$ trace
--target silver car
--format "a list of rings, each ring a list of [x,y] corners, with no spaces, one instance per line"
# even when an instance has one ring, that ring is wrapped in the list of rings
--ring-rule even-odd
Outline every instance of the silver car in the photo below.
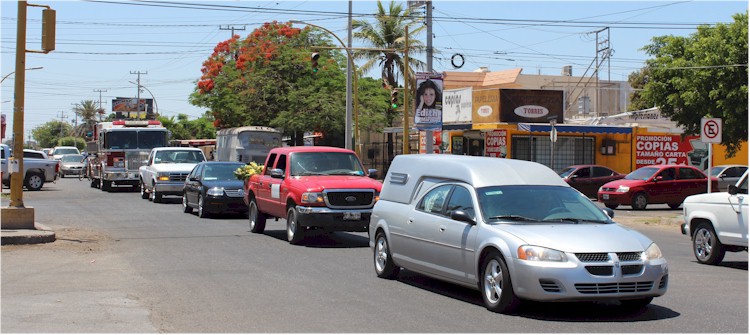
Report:
[[[59,172],[59,176],[62,178],[69,175],[74,175],[79,176],[83,173],[84,161],[84,156],[80,154],[66,154],[61,156],[61,166]]]
[[[735,185],[740,178],[743,174],[748,168],[747,166],[743,165],[719,165],[711,168],[710,173],[703,171],[707,174],[718,179],[719,187],[719,192],[726,192],[729,185]]]
[[[524,299],[539,301],[577,301],[618,300],[626,308],[640,309],[652,302],[652,298],[666,294],[668,283],[668,265],[658,246],[646,236],[612,221],[613,210],[599,208],[585,196],[568,185],[552,170],[538,163],[509,159],[447,155],[401,155],[396,157],[388,171],[379,200],[374,207],[369,230],[376,275],[383,278],[395,278],[402,267],[429,276],[480,290],[486,307],[492,311],[504,313],[512,311]]]

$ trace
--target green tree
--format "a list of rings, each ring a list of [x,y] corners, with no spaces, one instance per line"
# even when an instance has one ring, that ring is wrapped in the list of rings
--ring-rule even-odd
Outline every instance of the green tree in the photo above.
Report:
[[[748,137],[748,67],[748,13],[733,15],[734,23],[698,27],[697,32],[688,37],[660,36],[652,39],[652,43],[642,49],[655,58],[647,60],[648,76],[640,97],[646,104],[659,107],[662,113],[670,117],[679,125],[685,128],[685,135],[696,135],[700,133],[700,122],[702,117],[719,117],[723,120],[722,143],[727,149],[727,157],[733,157],[741,145]]]
[[[213,117],[208,112],[196,120],[190,121],[188,115],[184,114],[178,114],[175,120],[174,116],[168,118],[163,116],[158,116],[157,118],[162,124],[166,128],[171,132],[171,139],[177,140],[196,139],[212,139],[216,137],[216,131],[213,125]]]
[[[83,138],[87,132],[91,132],[94,131],[95,124],[97,123],[97,116],[99,109],[96,102],[92,100],[83,100],[73,108],[73,112],[80,118],[81,124],[77,125],[73,130],[74,136],[82,137]]]
[[[251,125],[270,126],[282,129],[286,135],[291,136],[296,144],[302,144],[303,133],[307,131],[319,131],[328,137],[343,140],[345,89],[344,71],[346,60],[341,51],[333,49],[328,37],[318,30],[307,27],[303,29],[295,28],[289,23],[265,23],[242,40],[238,35],[217,45],[212,55],[203,63],[202,74],[189,100],[193,105],[205,107],[212,111],[215,127],[224,128]],[[312,73],[310,56],[313,51],[320,53],[319,72]],[[312,46],[323,46],[318,50],[312,50]]]
[[[33,129],[32,130],[32,135],[41,147],[52,147],[57,146],[58,140],[71,132],[72,126],[68,123],[57,120],[53,120]]]
[[[68,137],[63,137],[57,140],[57,144],[54,146],[71,146],[75,147],[79,149],[79,151],[83,151],[85,149],[86,145],[86,144],[83,138],[78,137],[74,136],[66,136]]]
[[[633,111],[637,110],[641,110],[650,108],[654,106],[647,101],[642,98],[641,92],[644,88],[649,77],[649,67],[645,67],[637,71],[631,73],[628,77],[628,81],[630,85],[635,91],[631,94],[630,101],[630,105],[628,106],[628,110]]]

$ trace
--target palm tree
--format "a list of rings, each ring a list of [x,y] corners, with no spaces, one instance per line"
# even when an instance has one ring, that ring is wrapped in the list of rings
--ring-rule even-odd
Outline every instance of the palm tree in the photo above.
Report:
[[[376,66],[381,67],[381,74],[384,84],[393,88],[398,87],[399,76],[404,74],[404,60],[402,54],[406,44],[405,27],[409,27],[410,64],[407,69],[411,78],[413,78],[414,69],[422,70],[426,67],[425,63],[410,56],[414,54],[422,54],[425,50],[424,44],[414,37],[424,31],[424,25],[413,14],[409,9],[403,9],[402,5],[391,0],[387,13],[381,1],[377,1],[378,10],[374,24],[363,20],[352,20],[353,37],[363,42],[370,48],[379,50],[359,50],[354,52],[354,58],[367,60],[359,69],[361,73],[366,73]],[[383,49],[396,50],[394,51],[384,51]]]
[[[93,100],[84,100],[73,108],[73,112],[81,119],[81,124],[77,126],[74,130],[74,136],[83,137],[89,131],[93,131],[94,127],[97,122],[96,116],[99,112],[97,105]]]

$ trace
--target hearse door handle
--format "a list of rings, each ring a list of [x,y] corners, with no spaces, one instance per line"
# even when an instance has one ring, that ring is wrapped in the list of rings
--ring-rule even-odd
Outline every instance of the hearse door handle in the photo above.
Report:
[[[444,226],[440,226],[439,228],[440,232],[444,232],[446,229],[446,227]]]
[[[415,221],[414,220],[413,218],[409,218],[407,221],[407,224],[411,224]]]

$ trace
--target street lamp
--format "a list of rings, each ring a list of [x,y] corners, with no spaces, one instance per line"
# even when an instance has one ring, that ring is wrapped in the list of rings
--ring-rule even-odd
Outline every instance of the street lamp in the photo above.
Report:
[[[302,24],[318,28],[328,33],[339,41],[348,56],[347,87],[346,117],[345,138],[345,148],[351,150],[352,148],[352,103],[351,98],[353,90],[353,105],[355,122],[355,135],[354,133],[356,151],[359,156],[358,135],[358,109],[357,82],[356,75],[352,76],[352,72],[356,72],[352,52],[339,37],[331,31],[323,27],[313,24],[298,20],[290,20],[289,23]]]
[[[15,73],[15,71],[12,72],[4,76],[0,81],[0,83],[10,76],[11,75]],[[27,68],[24,70],[36,70],[43,69],[43,67],[35,67],[31,68]]]
[[[128,82],[134,84],[140,88],[138,89],[142,88],[144,89],[151,95],[154,102],[155,115],[159,115],[158,110],[158,105],[156,100],[153,94],[149,89],[142,85],[132,81],[130,81]],[[140,100],[136,103],[139,105],[140,104]]]

